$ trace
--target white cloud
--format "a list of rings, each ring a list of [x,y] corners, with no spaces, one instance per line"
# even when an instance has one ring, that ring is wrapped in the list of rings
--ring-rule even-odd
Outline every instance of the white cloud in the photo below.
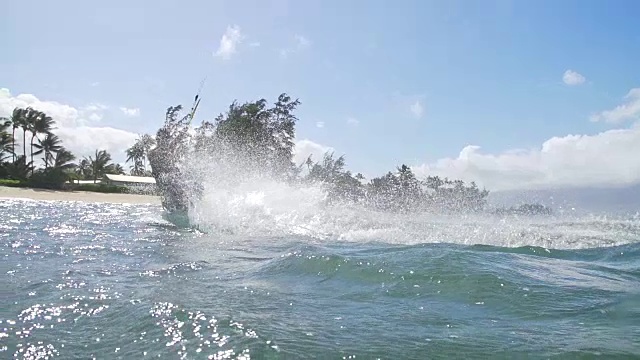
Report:
[[[92,88],[93,87],[96,87],[100,85],[100,82],[94,82],[90,84]]]
[[[563,77],[563,82],[567,85],[573,86],[582,84],[587,80],[584,76],[577,72],[569,69],[564,72]]]
[[[316,127],[319,128],[324,128],[325,124],[323,121],[319,121],[317,122],[316,123]]]
[[[124,151],[134,143],[138,136],[137,134],[127,131],[110,127],[93,127],[82,126],[73,128],[61,128],[56,130],[56,134],[63,140],[63,145],[79,157],[84,156],[88,156],[94,154],[96,149],[105,150],[111,154],[114,159],[122,160]]]
[[[138,108],[134,108],[120,107],[120,109],[124,114],[125,115],[131,117],[136,117],[140,115],[140,109]]]
[[[620,123],[627,120],[640,120],[640,88],[632,88],[624,98],[625,102],[611,110],[607,110],[591,116],[591,121],[595,122],[600,121],[611,123]]]
[[[305,37],[301,35],[296,34],[294,37],[297,43],[299,49],[300,48],[305,48],[310,46],[311,45],[311,41]]]
[[[283,58],[287,58],[290,53],[294,51],[291,49],[281,49],[280,52],[280,56]]]
[[[302,50],[311,46],[311,41],[307,38],[301,35],[297,34],[294,37],[295,46],[286,48],[280,50],[280,54],[282,58],[286,58],[291,54]]]
[[[241,32],[240,27],[236,25],[228,26],[220,41],[220,45],[214,54],[214,56],[220,57],[226,60],[230,59],[232,55],[236,54],[237,47],[242,41],[244,37]]]
[[[295,144],[293,160],[296,165],[299,165],[308,159],[311,154],[312,160],[316,161],[320,160],[325,153],[334,151],[333,147],[326,146],[319,144],[307,139],[297,140]]]
[[[80,108],[79,111],[79,116],[78,125],[87,125],[93,122],[93,123],[101,121],[103,119],[104,113],[109,107],[105,105],[100,103],[90,103],[90,104]]]
[[[357,118],[349,117],[346,122],[347,122],[348,125],[353,126],[358,126],[359,124],[359,120],[355,119]]]
[[[42,102],[32,94],[20,94],[14,97],[7,88],[0,88],[0,116],[10,116],[15,107],[25,108],[30,106],[46,113],[54,118],[57,126],[77,126],[80,119],[79,109],[53,101]]]
[[[90,104],[82,108],[84,110],[88,112],[100,112],[108,109],[108,106],[105,105],[100,103],[90,103]]]
[[[253,42],[248,45],[251,47],[260,47],[261,45],[261,43],[259,42]]]
[[[416,100],[410,107],[410,110],[413,115],[417,118],[421,118],[424,113],[424,109],[422,104],[421,104],[420,100]]]
[[[544,142],[539,148],[528,150],[511,150],[496,154],[482,153],[479,146],[469,145],[462,149],[457,158],[444,158],[430,164],[425,164],[414,167],[416,173],[422,176],[435,175],[475,182],[492,190],[536,189],[585,186],[624,186],[640,183],[640,157],[634,155],[640,153],[640,125],[631,128],[611,130],[594,135],[569,135],[562,137],[554,137]]]
[[[102,117],[102,111],[106,110],[108,106],[97,103],[93,103],[78,109],[74,107],[54,101],[44,101],[31,94],[21,94],[13,96],[8,89],[2,88],[0,92],[0,116],[10,116],[15,107],[25,108],[29,106],[46,113],[55,120],[55,132],[61,139],[65,147],[71,151],[79,158],[91,155],[98,149],[103,149],[109,151],[115,161],[124,162],[124,151],[136,141],[137,134],[123,130],[104,126],[98,127],[86,126],[89,121],[99,121]]]
[[[103,118],[102,114],[95,113],[91,113],[86,117],[92,122],[99,122]]]

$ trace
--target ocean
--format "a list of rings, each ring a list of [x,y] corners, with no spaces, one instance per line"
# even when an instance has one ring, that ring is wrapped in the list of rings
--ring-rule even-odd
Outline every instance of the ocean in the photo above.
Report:
[[[274,204],[266,212],[264,207],[202,207],[193,217],[209,228],[200,230],[179,228],[164,220],[160,206],[0,199],[0,359],[449,359],[524,358],[533,359],[640,358],[640,220],[637,215],[580,214],[564,213],[549,217],[472,215],[384,214],[346,208],[316,210],[298,198],[296,211],[286,211],[288,204]],[[260,199],[246,197],[244,204],[260,204]]]

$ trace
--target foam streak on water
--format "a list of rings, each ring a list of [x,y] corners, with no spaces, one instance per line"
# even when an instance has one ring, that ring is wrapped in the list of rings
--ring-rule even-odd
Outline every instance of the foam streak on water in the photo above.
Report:
[[[208,229],[207,233],[177,228],[161,219],[161,209],[155,206],[0,200],[0,358],[35,359],[53,358],[114,359],[160,358],[211,359],[370,358],[392,359],[457,358],[586,358],[600,354],[605,358],[640,358],[640,222],[632,218],[580,217],[525,218],[511,217],[378,214],[347,206],[326,207],[315,188],[293,190],[281,185],[263,183],[260,187],[207,195],[189,215]]]

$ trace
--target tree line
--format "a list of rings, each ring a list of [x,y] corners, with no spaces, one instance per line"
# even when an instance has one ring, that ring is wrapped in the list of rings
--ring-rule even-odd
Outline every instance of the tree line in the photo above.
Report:
[[[140,176],[154,176],[162,193],[185,208],[187,199],[186,192],[197,193],[198,183],[184,174],[180,164],[187,159],[204,159],[215,162],[228,173],[230,181],[240,180],[254,170],[286,182],[318,184],[326,188],[329,202],[350,201],[385,211],[446,210],[478,210],[484,207],[489,192],[471,183],[434,176],[418,179],[409,166],[403,164],[381,176],[367,180],[362,174],[354,174],[346,168],[345,157],[327,153],[317,161],[310,156],[301,164],[294,164],[295,128],[298,118],[294,113],[301,101],[282,93],[271,107],[265,99],[243,103],[233,102],[225,113],[192,129],[193,110],[181,117],[182,106],[169,107],[166,113],[165,122],[154,137],[147,134],[141,135],[131,147],[125,150],[127,164],[131,164],[129,174]],[[35,186],[55,184],[59,186],[70,180],[99,180],[106,174],[124,174],[126,170],[119,164],[113,163],[111,155],[105,150],[96,149],[93,155],[79,159],[66,148],[55,132],[55,120],[42,111],[29,107],[14,109],[10,117],[0,119],[0,178],[18,180]]]
[[[300,101],[282,93],[270,108],[265,99],[240,104],[234,101],[225,113],[218,116],[212,121],[204,121],[192,129],[193,112],[198,102],[197,96],[194,107],[187,115],[180,116],[182,105],[169,107],[166,113],[165,122],[156,135],[157,146],[150,152],[149,158],[153,174],[164,198],[165,209],[188,209],[189,196],[197,196],[199,188],[198,179],[191,178],[183,169],[182,163],[196,159],[217,163],[217,169],[225,171],[231,181],[241,181],[254,169],[273,178],[292,183],[316,183],[326,188],[329,202],[346,201],[360,203],[372,208],[387,211],[415,211],[431,209],[441,211],[479,210],[484,208],[489,191],[479,188],[476,184],[434,176],[418,179],[409,166],[403,164],[381,176],[366,180],[362,174],[354,174],[346,168],[345,157],[327,153],[316,162],[311,156],[301,164],[295,164],[293,160],[295,141],[295,125],[298,120],[294,113]]]
[[[93,155],[78,159],[72,152],[65,148],[61,139],[55,133],[55,120],[44,112],[31,107],[14,109],[10,117],[0,118],[0,179],[6,179],[18,181],[27,185],[49,187],[59,187],[72,180],[92,180],[96,182],[106,174],[126,174],[121,165],[113,162],[111,154],[104,149],[96,149]],[[131,148],[126,150],[127,158],[127,163],[132,163],[130,175],[151,175],[146,166],[146,157],[150,148],[155,143],[150,135],[142,135]]]

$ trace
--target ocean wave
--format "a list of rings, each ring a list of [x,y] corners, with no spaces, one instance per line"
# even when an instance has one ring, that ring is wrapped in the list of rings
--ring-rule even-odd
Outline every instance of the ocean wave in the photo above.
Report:
[[[0,357],[35,358],[39,356],[139,358],[143,357],[302,358],[311,356],[371,358],[452,358],[594,356],[631,358],[640,354],[637,342],[640,319],[640,247],[635,219],[603,217],[508,217],[370,213],[351,208],[328,208],[294,212],[290,204],[271,211],[254,227],[249,217],[210,217],[223,225],[238,225],[233,232],[183,231],[164,224],[156,208],[58,203],[30,207],[18,202],[5,208],[13,215],[0,220],[8,230],[0,238],[0,255],[4,260],[0,279],[7,307],[0,317]],[[314,231],[301,234],[294,226],[304,226]],[[92,211],[91,215],[78,216],[78,211]]]

